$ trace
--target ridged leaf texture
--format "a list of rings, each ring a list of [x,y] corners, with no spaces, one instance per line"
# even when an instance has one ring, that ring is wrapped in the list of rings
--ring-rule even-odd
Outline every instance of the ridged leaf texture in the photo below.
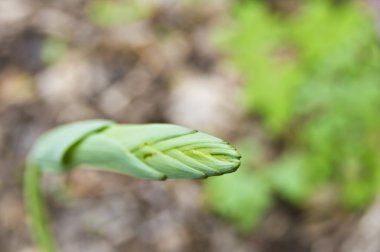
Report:
[[[65,171],[77,166],[86,164],[96,168],[127,174],[135,177],[147,179],[188,178],[204,178],[235,171],[240,166],[240,154],[226,142],[208,134],[176,125],[167,124],[120,125],[111,121],[95,120],[64,125],[47,133],[36,143],[29,157],[30,162],[46,170]]]

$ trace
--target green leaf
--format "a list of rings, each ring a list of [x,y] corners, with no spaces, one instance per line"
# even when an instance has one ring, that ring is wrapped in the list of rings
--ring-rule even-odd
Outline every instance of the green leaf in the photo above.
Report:
[[[30,161],[44,169],[63,171],[82,164],[88,164],[100,169],[118,172],[145,179],[188,178],[204,178],[235,171],[240,166],[240,154],[226,142],[210,135],[183,127],[169,124],[125,125],[118,125],[108,121],[88,121],[66,125],[48,133],[37,143],[30,156]]]
[[[42,136],[35,144],[28,158],[24,181],[26,207],[30,217],[30,224],[36,240],[42,251],[47,252],[58,252],[51,230],[48,225],[46,209],[43,203],[43,194],[40,186],[43,170],[62,171],[67,171],[78,165],[87,164],[93,167],[146,179],[189,178],[205,178],[209,176],[219,175],[235,171],[240,165],[240,154],[225,141],[207,134],[179,126],[168,124],[128,125],[118,125],[111,121],[99,120],[74,123],[56,128]]]
[[[63,162],[65,155],[70,148],[90,134],[103,129],[115,123],[111,121],[103,120],[93,120],[90,121],[74,123],[56,128],[40,137],[29,154],[28,160],[38,165],[41,169],[54,170],[63,170],[65,166]]]

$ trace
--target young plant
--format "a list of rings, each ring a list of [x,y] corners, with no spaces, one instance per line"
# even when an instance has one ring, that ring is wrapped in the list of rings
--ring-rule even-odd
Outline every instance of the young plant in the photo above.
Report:
[[[111,121],[101,120],[94,120],[75,123],[59,127],[45,134],[38,140],[28,156],[24,180],[25,185],[24,190],[27,210],[29,214],[30,225],[37,243],[43,252],[56,252],[57,248],[51,231],[48,224],[47,214],[40,185],[43,171],[68,172],[79,165],[86,164],[94,168],[125,174],[143,179],[163,180],[168,179],[199,179],[233,172],[240,166],[240,155],[236,150],[223,140],[204,133],[179,126],[168,124],[124,125],[117,124]]]

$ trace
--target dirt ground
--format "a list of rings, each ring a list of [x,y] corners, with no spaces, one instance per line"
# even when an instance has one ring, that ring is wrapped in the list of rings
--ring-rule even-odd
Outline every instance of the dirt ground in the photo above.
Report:
[[[95,118],[106,118],[125,123],[169,122],[176,123],[210,132],[231,141],[241,134],[250,122],[243,114],[237,102],[240,83],[237,74],[226,71],[220,59],[224,56],[213,47],[209,37],[210,30],[221,23],[230,7],[230,1],[208,1],[198,4],[175,3],[176,1],[147,1],[152,8],[149,17],[123,26],[103,27],[95,24],[87,16],[85,7],[88,1],[80,0],[50,1],[40,0],[0,0],[0,252],[28,252],[35,251],[27,226],[22,197],[22,176],[25,157],[36,138],[47,129],[66,122]],[[68,175],[46,174],[44,187],[55,232],[63,252],[91,251],[96,252],[187,252],[205,251],[226,252],[287,252],[380,251],[379,232],[380,201],[363,213],[350,214],[334,206],[329,198],[317,199],[307,209],[296,209],[279,200],[276,207],[268,214],[260,227],[248,234],[242,234],[235,230],[230,223],[213,214],[202,201],[202,181],[169,181],[165,182],[143,181],[107,173],[80,169]],[[46,44],[52,37],[64,42],[65,52],[55,57],[45,56]],[[292,0],[283,5],[273,0],[273,8],[291,8]]]

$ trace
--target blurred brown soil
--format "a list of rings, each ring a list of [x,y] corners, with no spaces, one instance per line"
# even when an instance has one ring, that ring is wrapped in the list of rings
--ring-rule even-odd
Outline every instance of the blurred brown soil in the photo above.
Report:
[[[0,248],[1,252],[35,251],[25,221],[25,213],[22,201],[22,175],[25,156],[36,138],[43,132],[56,125],[73,121],[95,118],[107,118],[127,123],[172,122],[207,131],[230,140],[236,138],[247,124],[236,98],[239,90],[238,78],[223,67],[220,54],[212,45],[209,35],[211,30],[222,23],[230,6],[229,1],[209,1],[190,4],[174,1],[147,1],[152,7],[149,18],[132,22],[124,26],[103,27],[94,24],[86,15],[85,6],[90,1],[78,0],[56,1],[34,0],[0,0]],[[376,251],[380,246],[368,248],[367,240],[380,232],[380,227],[365,228],[376,218],[376,211],[370,211],[361,219],[330,207],[329,197],[316,200],[309,209],[294,209],[280,202],[265,219],[261,227],[250,234],[240,234],[227,222],[213,215],[202,202],[201,182],[183,181],[154,182],[137,180],[106,173],[81,169],[68,175],[46,174],[44,187],[56,235],[63,252],[91,251],[96,252],[134,252],[155,251],[159,252],[250,251],[276,252],[337,251]],[[52,38],[63,41],[68,49],[51,63],[42,57],[47,42]],[[289,8],[278,1],[274,1],[273,8]]]

